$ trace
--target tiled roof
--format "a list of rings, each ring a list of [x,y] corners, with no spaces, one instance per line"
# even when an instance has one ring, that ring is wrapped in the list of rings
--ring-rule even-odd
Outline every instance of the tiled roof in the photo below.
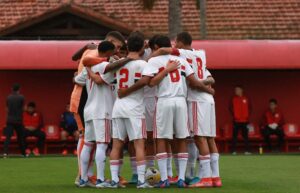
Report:
[[[207,39],[300,39],[300,0],[207,0],[206,11]],[[168,0],[162,0],[156,1],[152,10],[148,10],[144,9],[140,0],[44,0],[0,0],[0,32],[13,28],[25,22],[29,22],[43,15],[48,14],[65,6],[76,7],[89,13],[93,12],[92,16],[99,14],[116,21],[116,25],[124,25],[133,30],[140,30],[149,35],[156,33],[168,34]],[[181,0],[182,12],[182,22],[183,30],[188,31],[193,35],[194,39],[200,39],[200,16],[199,11],[196,7],[196,0]]]

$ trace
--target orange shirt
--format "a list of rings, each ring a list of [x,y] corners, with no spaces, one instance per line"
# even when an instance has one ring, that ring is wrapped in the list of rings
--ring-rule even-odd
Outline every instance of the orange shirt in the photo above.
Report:
[[[23,121],[24,127],[33,127],[37,129],[39,129],[42,125],[42,118],[41,114],[40,114],[36,112],[32,114],[27,113],[29,112],[24,112],[23,115]]]

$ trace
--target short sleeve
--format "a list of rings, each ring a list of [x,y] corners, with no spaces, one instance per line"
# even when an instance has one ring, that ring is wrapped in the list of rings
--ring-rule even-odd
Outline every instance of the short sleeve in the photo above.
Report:
[[[205,68],[204,77],[207,77],[205,78],[212,76],[209,70]]]
[[[104,74],[106,68],[109,63],[110,62],[102,62],[94,66],[96,67],[95,70],[95,71],[101,73],[99,74]]]
[[[76,79],[74,79],[77,84],[84,85],[86,84],[87,75],[87,71],[86,68],[82,68],[84,69],[74,78]]]
[[[111,72],[105,73],[104,73],[106,68],[109,63],[110,62],[103,62],[99,64],[98,63],[95,67],[94,65],[93,71],[96,73],[99,73],[103,81],[104,81],[108,84],[111,84],[109,83],[113,82],[114,78],[113,74]]]
[[[188,63],[184,61],[185,67],[185,69],[186,77],[191,76],[189,75],[194,74],[194,72],[192,68]]]
[[[144,68],[142,74],[144,76],[149,76],[151,77],[156,76],[154,75],[158,73],[158,68],[155,67],[155,61],[152,59],[151,58]]]

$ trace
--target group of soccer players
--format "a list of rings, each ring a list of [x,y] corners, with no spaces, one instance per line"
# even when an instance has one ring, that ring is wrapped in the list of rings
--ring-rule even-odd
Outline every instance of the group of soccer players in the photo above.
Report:
[[[97,176],[95,184],[96,188],[112,188],[125,187],[125,183],[120,174],[123,163],[123,154],[124,144],[128,142],[133,178],[139,188],[153,188],[145,179],[145,172],[147,167],[153,167],[156,159],[161,176],[161,181],[154,187],[161,188],[169,187],[171,183],[176,183],[179,188],[190,187],[221,187],[222,183],[219,174],[219,155],[214,139],[216,135],[215,108],[213,95],[215,91],[212,87],[215,81],[206,67],[205,51],[201,50],[195,50],[191,47],[192,39],[190,33],[184,32],[177,34],[174,48],[172,48],[170,39],[163,35],[155,35],[147,42],[141,32],[132,32],[126,42],[124,38],[119,32],[114,31],[107,34],[106,39],[97,45],[90,44],[81,49],[72,58],[79,61],[78,71],[74,78],[75,85],[71,98],[71,110],[74,114],[83,136],[78,143],[78,162],[79,172],[75,183],[80,187],[91,186],[93,173],[92,165],[95,159],[97,171]],[[111,181],[106,180],[104,174],[107,151],[110,144],[112,144],[109,156],[110,160]],[[175,178],[172,169],[172,160],[174,161],[177,174]],[[195,174],[197,158],[199,162],[198,174]]]

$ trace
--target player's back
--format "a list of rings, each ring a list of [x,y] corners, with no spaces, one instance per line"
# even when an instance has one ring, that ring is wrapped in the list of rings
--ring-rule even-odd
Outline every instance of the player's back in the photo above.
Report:
[[[187,62],[183,59],[179,57],[171,55],[164,55],[160,56],[154,57],[149,60],[149,64],[150,68],[153,68],[153,73],[156,69],[156,73],[157,73],[165,69],[167,64],[169,60],[178,60],[180,63],[180,67],[172,72],[171,72],[165,77],[163,79],[158,85],[158,91],[157,96],[160,97],[164,98],[177,97],[186,97],[187,91],[186,81],[186,77],[193,73],[192,69],[191,68]]]
[[[89,78],[86,79],[86,89],[88,94],[88,98],[85,107],[84,111],[84,115],[86,120],[99,119],[111,119],[113,103],[112,95],[113,95],[111,88],[109,84],[113,80],[113,76],[110,74],[102,74],[100,73],[104,70],[102,69],[106,62],[103,62],[97,65],[96,65],[91,68],[93,72],[101,76],[105,83],[101,84],[97,84],[92,80]]]
[[[143,102],[144,98],[144,90],[143,88],[138,90],[123,98],[121,98],[117,97],[117,98],[114,105],[113,112],[113,118],[118,118],[139,117],[143,117],[144,115],[144,106]],[[123,67],[116,71],[116,79],[117,83],[116,85],[117,89],[121,89],[128,88],[134,84],[142,77],[142,73],[144,69],[147,64],[148,63],[143,60],[135,60],[128,63]]]

